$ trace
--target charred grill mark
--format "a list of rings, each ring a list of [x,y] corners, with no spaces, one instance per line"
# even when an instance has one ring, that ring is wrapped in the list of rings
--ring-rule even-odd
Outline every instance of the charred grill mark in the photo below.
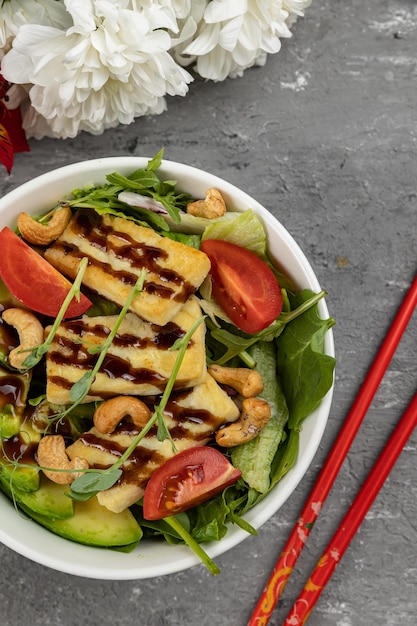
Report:
[[[162,267],[162,262],[168,258],[168,254],[164,250],[137,241],[125,233],[114,230],[112,226],[104,224],[102,218],[96,212],[79,210],[75,216],[70,227],[75,235],[87,241],[94,248],[106,254],[111,253],[114,258],[128,263],[133,271],[114,269],[111,264],[100,261],[91,256],[81,252],[76,245],[63,241],[58,241],[53,244],[54,249],[67,256],[80,260],[84,257],[88,256],[88,265],[99,269],[119,280],[125,285],[134,286],[140,270],[144,268],[150,273],[150,279],[144,283],[143,291],[150,294],[166,299],[172,299],[179,302],[185,302],[191,294],[195,292],[195,287],[180,274],[173,270]]]
[[[178,404],[179,400],[184,398],[190,391],[175,392],[167,406],[165,414],[170,421],[170,433],[174,441],[187,440],[195,441],[195,445],[202,445],[207,442],[218,425],[218,419],[207,410],[188,408],[183,407]],[[139,443],[126,462],[122,465],[122,475],[119,480],[118,484],[133,484],[143,488],[156,468],[162,465],[168,458],[160,451]],[[121,444],[117,437],[123,435],[127,435],[133,439],[139,432],[133,423],[127,418],[120,423],[112,436],[105,437],[91,432],[83,433],[79,439],[85,446],[95,448],[104,453],[110,454],[119,459],[128,447]],[[156,439],[157,429],[156,424],[144,437],[144,442]],[[148,397],[148,405],[152,411],[158,402],[158,398],[153,396],[152,400]],[[197,425],[206,427],[198,430],[192,426]]]
[[[120,348],[131,347],[140,349],[155,348],[162,350],[167,350],[173,346],[176,341],[185,336],[185,331],[179,326],[173,322],[170,322],[164,326],[160,326],[153,324],[149,327],[154,335],[151,337],[139,337],[130,333],[117,333],[113,339],[112,344]],[[59,333],[56,334],[55,338],[61,345],[71,349],[71,345],[75,347],[79,346],[78,339],[85,339],[86,343],[93,341],[96,337],[105,340],[112,330],[105,325],[95,324],[93,329],[83,320],[75,320],[62,324],[66,331],[74,335],[74,340],[65,337]],[[193,343],[191,339],[190,346]]]
[[[99,353],[91,354],[89,348],[93,345],[100,345],[110,333],[110,329],[105,325],[95,324],[93,330],[84,320],[76,320],[63,323],[62,327],[66,332],[65,336],[62,332],[57,332],[47,358],[56,365],[72,367],[85,371],[93,369],[99,357]],[[110,379],[122,379],[134,384],[149,384],[159,389],[163,390],[167,383],[167,378],[150,369],[133,367],[128,360],[116,355],[112,354],[110,350],[106,355],[99,371]],[[131,348],[143,350],[150,348],[165,351],[174,345],[175,341],[185,335],[185,331],[172,321],[164,327],[151,325],[152,335],[148,337],[140,337],[127,333],[117,333],[114,338],[112,344],[116,348]],[[50,382],[67,390],[71,388],[72,383],[60,377],[50,376]],[[98,396],[105,398],[105,390],[99,389]],[[192,339],[189,345],[193,345]]]
[[[116,356],[107,354],[98,372],[105,375],[110,379],[121,379],[134,384],[150,384],[159,389],[163,390],[167,383],[167,379],[156,372],[152,370],[144,368],[133,368],[128,361]],[[71,366],[85,371],[92,370],[98,358],[98,355],[91,355],[84,351],[76,353],[72,359],[65,356],[60,352],[56,352],[52,351],[49,356],[50,360],[58,365],[65,366]],[[49,380],[53,384],[68,390],[72,387],[73,383],[62,377],[50,376]],[[91,390],[92,395],[98,395],[101,397],[106,397],[105,390],[101,389],[96,391],[93,382]]]

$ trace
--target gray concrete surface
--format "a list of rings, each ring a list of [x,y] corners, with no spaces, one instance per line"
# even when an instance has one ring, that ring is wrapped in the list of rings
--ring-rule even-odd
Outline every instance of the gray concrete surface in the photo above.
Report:
[[[296,492],[260,532],[218,559],[223,574],[212,579],[202,566],[177,574],[146,581],[117,582],[86,580],[46,569],[0,546],[0,613],[2,626],[134,626],[244,625],[327,454],[370,363],[417,269],[417,145],[416,78],[417,3],[413,0],[316,0],[293,30],[293,38],[262,68],[251,69],[241,78],[217,84],[194,82],[186,99],[170,99],[167,113],[110,131],[99,137],[83,135],[68,141],[46,140],[31,143],[31,153],[18,155],[11,177],[1,174],[0,190],[3,194],[41,172],[69,163],[98,156],[134,154],[151,155],[164,145],[166,158],[206,169],[247,190],[281,220],[308,255],[323,287],[328,291],[328,307],[338,323],[334,330],[338,361],[334,399],[328,426],[316,457]],[[417,436],[415,432],[309,619],[310,626],[410,626],[416,624],[417,556]],[[307,577],[415,390],[417,321],[414,317],[338,478],[270,624],[281,625]]]

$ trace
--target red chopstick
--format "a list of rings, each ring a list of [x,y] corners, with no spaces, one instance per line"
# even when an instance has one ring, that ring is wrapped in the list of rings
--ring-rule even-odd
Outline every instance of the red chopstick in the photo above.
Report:
[[[351,407],[333,446],[309,495],[299,518],[291,533],[248,622],[248,626],[265,626],[268,622],[273,611],[279,599],[282,594],[299,556],[307,540],[313,525],[341,467],[356,434],[362,422],[407,325],[417,304],[417,275],[413,281],[386,335]]]
[[[417,424],[417,393],[416,393],[392,434],[338,528],[322,555],[287,617],[284,626],[300,626],[305,624],[320,595],[346,550],[399,456],[404,446]]]

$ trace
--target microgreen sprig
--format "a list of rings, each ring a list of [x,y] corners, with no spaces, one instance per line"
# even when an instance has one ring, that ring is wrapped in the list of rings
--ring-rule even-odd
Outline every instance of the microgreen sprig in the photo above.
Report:
[[[103,344],[99,345],[92,345],[88,350],[89,354],[100,353],[95,365],[92,370],[87,371],[80,379],[73,384],[69,392],[71,403],[65,410],[54,415],[52,419],[57,421],[61,420],[83,401],[87,394],[102,364],[116,334],[135,296],[142,291],[144,282],[147,274],[146,270],[142,269],[133,288],[130,293],[123,307],[113,328]],[[51,343],[65,312],[58,316],[47,339],[48,343],[45,352],[47,351],[48,347]],[[77,278],[80,273],[80,269],[77,276]],[[82,280],[82,275],[80,281]]]
[[[179,350],[174,365],[163,394],[159,403],[145,426],[132,441],[130,445],[115,463],[107,469],[95,469],[87,470],[71,484],[70,496],[74,499],[79,500],[86,500],[92,497],[101,491],[108,489],[114,485],[120,477],[122,472],[120,468],[130,456],[140,442],[155,424],[158,423],[157,439],[162,442],[167,437],[171,439],[174,452],[176,451],[174,442],[170,434],[164,418],[164,411],[166,407],[190,340],[199,326],[206,317],[201,315],[192,325],[185,335],[175,341],[169,350]]]
[[[239,356],[248,368],[254,368],[256,364],[254,360],[248,352],[249,348],[258,341],[270,341],[279,336],[290,322],[300,316],[318,303],[321,299],[327,295],[324,290],[314,294],[307,300],[291,311],[284,311],[265,329],[255,334],[249,335],[237,334],[224,328],[219,328],[210,321],[211,330],[210,337],[214,339],[225,346],[226,350],[222,355],[215,358],[213,362],[219,365],[223,365],[229,362],[234,357]]]
[[[88,258],[83,258],[80,263],[76,277],[70,289],[61,306],[56,318],[46,339],[43,343],[30,349],[30,353],[26,358],[23,364],[25,369],[31,369],[42,359],[43,355],[47,352],[62,321],[69,306],[74,298],[79,299],[80,295],[80,288],[88,263]]]
[[[164,520],[183,540],[196,555],[206,567],[211,574],[215,576],[220,573],[220,569],[217,565],[194,538],[189,533],[175,516],[164,517]]]
[[[206,317],[202,316],[196,320],[187,332],[182,338],[177,339],[169,349],[171,351],[178,350],[178,354],[160,402],[155,409],[158,422],[158,428],[157,437],[158,441],[163,441],[167,436],[171,437],[167,428],[164,417],[164,412],[184,357],[190,340],[199,326]],[[175,447],[173,443],[174,451]]]
[[[136,295],[142,291],[145,278],[147,273],[145,269],[142,269],[139,275],[135,285],[131,291],[122,309],[114,326],[104,342],[99,346],[93,346],[87,349],[90,354],[100,353],[94,368],[83,375],[71,388],[69,394],[72,403],[70,410],[79,404],[86,396],[103,362],[116,334]]]

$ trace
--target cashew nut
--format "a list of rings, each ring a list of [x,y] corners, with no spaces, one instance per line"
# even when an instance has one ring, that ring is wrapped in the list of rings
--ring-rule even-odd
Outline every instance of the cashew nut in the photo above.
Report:
[[[47,435],[40,440],[37,450],[37,457],[38,463],[45,475],[52,481],[59,484],[70,484],[83,473],[81,472],[72,472],[66,470],[85,470],[89,468],[88,460],[76,456],[71,462],[66,454],[65,441],[62,435]],[[58,470],[65,470],[67,471],[56,471]]]
[[[94,414],[94,426],[102,433],[107,434],[112,433],[120,422],[125,417],[130,416],[134,424],[137,428],[142,429],[147,423],[151,415],[151,411],[145,403],[137,397],[131,396],[118,396],[105,401],[97,408]]]
[[[17,219],[17,224],[23,238],[34,245],[48,245],[58,238],[62,233],[66,227],[71,217],[72,213],[69,206],[63,204],[62,208],[56,210],[48,223],[44,224],[33,219],[29,214],[24,212],[20,213]]]
[[[216,442],[223,447],[233,447],[251,440],[256,437],[269,421],[271,414],[269,403],[261,399],[252,397],[244,400],[242,404],[242,411],[238,420],[218,430],[215,436]]]
[[[223,216],[226,212],[226,204],[219,190],[211,188],[206,190],[206,195],[204,200],[199,200],[187,204],[187,213],[196,216],[211,219]]]
[[[44,330],[41,324],[34,314],[23,309],[17,308],[9,308],[3,311],[2,316],[4,321],[12,326],[17,330],[19,337],[20,345],[9,353],[8,359],[11,366],[17,369],[24,369],[24,362],[28,355],[28,350],[43,343],[44,337]]]
[[[231,368],[213,364],[208,367],[208,371],[211,375],[218,383],[227,385],[238,391],[239,394],[246,398],[252,397],[256,396],[263,391],[264,386],[262,376],[258,371],[247,368]]]

